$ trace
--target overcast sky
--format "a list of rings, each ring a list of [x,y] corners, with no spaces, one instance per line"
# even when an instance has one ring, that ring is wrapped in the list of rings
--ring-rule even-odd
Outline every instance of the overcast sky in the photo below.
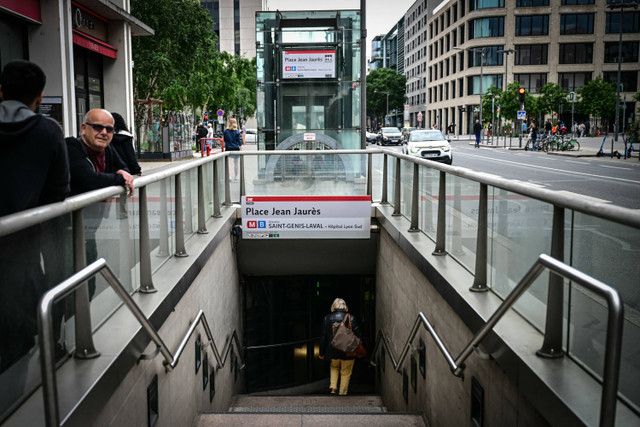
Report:
[[[416,0],[368,0],[366,4],[367,26],[367,44],[366,49],[367,53],[367,57],[370,57],[371,45],[371,40],[377,35],[382,34],[386,34],[405,13],[408,9]],[[296,0],[265,0],[265,10],[320,10],[360,9],[360,0],[321,0],[316,2]]]

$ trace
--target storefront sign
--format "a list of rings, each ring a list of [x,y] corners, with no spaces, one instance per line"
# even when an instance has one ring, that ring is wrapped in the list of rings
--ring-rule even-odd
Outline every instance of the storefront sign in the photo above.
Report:
[[[242,196],[242,213],[243,239],[353,239],[370,237],[371,209],[371,196]]]
[[[310,50],[306,51],[283,51],[282,77],[286,79],[313,78],[335,78],[336,74],[335,58],[336,54],[335,50]]]
[[[81,6],[72,3],[72,29],[79,31],[99,40],[105,42],[108,40],[108,25],[109,21]]]
[[[60,124],[60,126],[63,127],[62,118],[63,120],[62,107],[62,97],[43,97],[43,99],[38,112],[44,116],[50,117]]]

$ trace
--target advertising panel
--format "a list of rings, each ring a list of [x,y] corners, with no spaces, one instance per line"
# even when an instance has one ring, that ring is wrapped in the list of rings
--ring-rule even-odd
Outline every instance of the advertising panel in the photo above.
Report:
[[[285,79],[318,78],[336,78],[336,54],[335,50],[297,50],[295,51],[283,51],[282,76]]]
[[[343,239],[370,238],[371,208],[371,196],[242,196],[242,213],[243,239]]]

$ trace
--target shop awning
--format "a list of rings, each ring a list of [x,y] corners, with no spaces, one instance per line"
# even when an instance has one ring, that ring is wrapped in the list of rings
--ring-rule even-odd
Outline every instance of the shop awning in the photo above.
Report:
[[[74,29],[73,32],[73,43],[90,50],[108,57],[115,59],[117,58],[117,48],[95,38]]]
[[[77,3],[80,4],[106,19],[113,21],[125,21],[130,24],[133,37],[134,36],[150,36],[155,34],[155,31],[150,27],[123,9],[108,0],[76,0]]]

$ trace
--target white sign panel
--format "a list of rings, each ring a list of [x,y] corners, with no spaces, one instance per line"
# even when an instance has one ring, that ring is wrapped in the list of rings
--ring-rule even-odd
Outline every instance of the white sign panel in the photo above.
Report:
[[[336,78],[336,68],[335,64],[336,54],[335,50],[297,50],[295,51],[283,51],[282,76],[286,79],[313,78]]]
[[[304,141],[315,141],[316,139],[316,134],[314,133],[304,133],[303,135]]]
[[[521,110],[517,112],[517,119],[520,120],[526,120],[526,111],[523,111]]]
[[[347,239],[370,238],[371,208],[371,196],[242,196],[242,215],[243,239]]]

